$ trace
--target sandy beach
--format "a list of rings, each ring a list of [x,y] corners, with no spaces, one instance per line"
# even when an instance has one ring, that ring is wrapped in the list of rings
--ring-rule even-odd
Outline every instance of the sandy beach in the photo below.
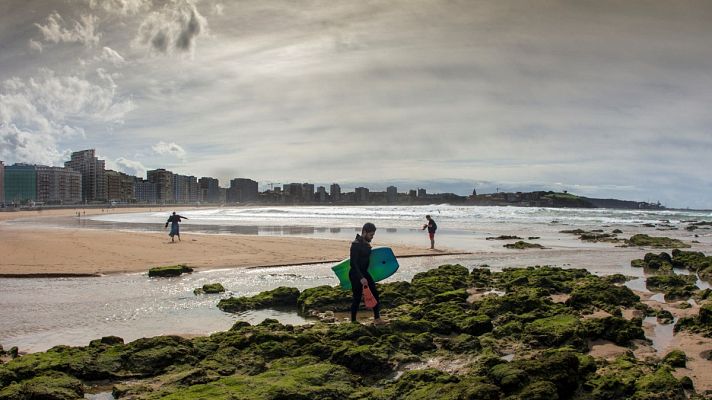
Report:
[[[0,262],[0,276],[63,274],[102,274],[136,272],[145,272],[149,267],[182,263],[198,269],[209,268],[230,268],[289,265],[322,262],[336,262],[348,257],[349,241],[338,240],[248,235],[221,235],[195,234],[186,229],[182,230],[182,241],[171,243],[166,230],[165,234],[72,228],[51,228],[34,225],[28,226],[9,225],[2,222],[14,219],[53,217],[73,217],[79,211],[83,216],[113,212],[148,212],[148,208],[114,209],[73,209],[9,212],[0,213],[0,252],[3,256]],[[433,252],[426,249],[403,246],[390,246],[398,256],[451,254],[447,251]],[[378,247],[390,244],[378,242]]]

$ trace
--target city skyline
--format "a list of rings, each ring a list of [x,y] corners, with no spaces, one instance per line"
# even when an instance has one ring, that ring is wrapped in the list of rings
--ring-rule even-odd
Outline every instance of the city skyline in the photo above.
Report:
[[[712,209],[711,127],[712,79],[711,26],[712,4],[704,1],[595,2],[435,1],[387,3],[187,0],[73,1],[8,0],[0,3],[0,157],[8,165],[21,161],[59,167],[71,152],[94,147],[109,169],[142,176],[151,169],[165,168],[180,174],[215,177],[224,182],[241,175],[262,182],[340,183],[345,187],[428,187],[431,191],[456,193],[547,190],[566,191],[590,197],[627,199],[662,203],[669,207]]]
[[[298,185],[303,188],[311,188],[312,195],[318,194],[320,190],[329,188],[328,192],[330,196],[335,189],[339,194],[343,190],[351,190],[356,192],[360,189],[379,191],[380,187],[371,187],[359,186],[349,187],[333,181],[329,183],[293,182],[261,182],[255,181],[248,177],[234,177],[221,184],[219,178],[196,175],[192,174],[186,175],[176,173],[165,168],[158,168],[146,171],[144,176],[133,175],[120,171],[112,170],[104,167],[106,161],[96,156],[96,149],[77,150],[71,154],[70,160],[65,160],[62,167],[56,167],[19,161],[13,164],[5,165],[3,160],[0,160],[0,172],[4,173],[5,167],[31,167],[37,170],[59,170],[68,168],[82,176],[91,176],[91,182],[88,186],[81,189],[83,198],[96,198],[96,193],[88,194],[88,190],[95,192],[103,185],[106,192],[109,178],[107,176],[101,177],[96,176],[96,168],[101,168],[105,175],[117,176],[122,174],[140,181],[154,181],[152,177],[167,174],[184,178],[194,178],[196,182],[206,181],[206,187],[214,185],[218,189],[226,189],[243,184],[247,181],[252,181],[257,185],[254,192],[281,191],[293,185]],[[154,180],[166,192],[181,191],[184,189],[176,189],[162,178],[158,178]],[[407,188],[405,193],[409,191],[417,191],[425,194],[428,189],[421,187]],[[397,186],[390,185],[383,188],[382,192],[388,192],[393,189],[397,189]],[[0,180],[0,190],[5,189]],[[97,179],[101,183],[94,183]]]

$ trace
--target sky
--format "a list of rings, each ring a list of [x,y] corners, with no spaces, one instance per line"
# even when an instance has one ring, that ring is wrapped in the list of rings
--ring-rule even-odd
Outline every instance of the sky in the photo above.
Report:
[[[62,166],[72,151],[94,148],[110,169],[145,177],[145,170],[165,168],[179,174],[218,177],[222,186],[235,177],[256,179],[262,187],[300,181],[327,185],[337,181],[344,189],[364,185],[378,191],[394,183],[401,192],[424,186],[429,192],[482,193],[498,191],[563,190],[583,196],[657,202],[669,207],[712,209],[712,72],[712,2],[706,1],[404,0],[372,1],[302,0],[0,0],[0,160]]]

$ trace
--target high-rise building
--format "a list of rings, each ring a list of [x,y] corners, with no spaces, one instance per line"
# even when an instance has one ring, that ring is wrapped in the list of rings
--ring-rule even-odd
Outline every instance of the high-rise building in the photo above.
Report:
[[[203,202],[212,203],[219,203],[220,191],[219,184],[219,180],[215,178],[205,177],[201,177],[198,181],[199,187],[202,195],[199,201]]]
[[[305,202],[313,202],[314,200],[314,184],[307,183],[303,183],[302,186],[302,201]]]
[[[323,203],[327,201],[327,194],[326,189],[324,186],[320,186],[317,188],[316,195],[316,200],[321,203]]]
[[[294,203],[296,202],[300,202],[302,198],[303,187],[301,183],[292,183],[283,185],[283,190],[285,198],[290,202]]]
[[[156,184],[156,203],[169,204],[174,203],[175,199],[174,194],[174,187],[173,182],[174,174],[170,171],[163,169],[161,169],[147,171],[147,177],[149,182]]]
[[[27,164],[13,164],[15,165],[5,167],[4,176],[4,180],[5,202],[15,204],[24,204],[37,201],[37,175],[35,166]]]
[[[173,179],[174,199],[176,203],[194,203],[198,201],[199,194],[197,178],[194,176],[189,176],[174,174]]]
[[[330,196],[332,201],[334,202],[338,202],[341,198],[341,189],[339,184],[335,183],[332,183],[330,187]]]
[[[364,187],[359,187],[355,188],[355,201],[358,203],[367,203],[369,200],[369,189]]]
[[[427,195],[426,189],[422,188],[419,188],[417,191],[417,197],[420,198],[425,198]]]
[[[82,193],[81,189],[82,175],[78,172],[70,168],[41,166],[36,166],[37,201],[48,204],[77,204],[82,202]]]
[[[105,161],[96,158],[94,149],[90,149],[71,153],[70,161],[65,162],[65,167],[70,168],[82,174],[82,199],[86,202],[103,202],[107,201],[107,187],[105,171]]]
[[[111,170],[106,170],[107,184],[107,196],[109,201],[117,201],[125,203],[129,203],[135,201],[135,192],[134,185],[135,177],[128,175],[124,173]]]
[[[158,202],[157,197],[157,192],[158,184],[140,178],[136,178],[134,182],[134,195],[137,203],[144,203],[153,204]]]
[[[4,191],[4,169],[5,167],[3,161],[0,161],[0,204],[3,204],[5,200]]]
[[[393,186],[388,186],[386,190],[386,199],[388,203],[396,203],[398,194],[397,191],[397,187]]]
[[[245,178],[235,178],[230,181],[230,187],[228,190],[228,202],[245,202],[256,201],[258,197],[258,182]]]

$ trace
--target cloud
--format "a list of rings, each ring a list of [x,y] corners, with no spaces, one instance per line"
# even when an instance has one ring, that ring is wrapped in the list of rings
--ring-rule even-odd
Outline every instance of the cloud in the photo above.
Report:
[[[158,154],[163,155],[171,155],[177,158],[182,159],[186,156],[186,151],[179,145],[173,142],[169,143],[162,141],[152,146],[153,151]]]
[[[102,49],[101,55],[97,56],[97,60],[105,61],[109,62],[115,66],[119,66],[124,64],[126,62],[124,58],[116,51],[110,48],[105,46]]]
[[[107,12],[125,15],[133,15],[145,11],[150,8],[152,1],[150,0],[88,0],[91,9],[101,9]]]
[[[60,14],[55,11],[47,19],[46,25],[36,24],[43,36],[45,41],[55,43],[81,43],[89,47],[96,45],[100,41],[101,33],[95,33],[97,18],[92,15],[82,15],[79,21],[73,20],[73,26],[69,29],[63,27],[64,21]]]
[[[130,160],[123,157],[120,157],[113,161],[118,170],[127,174],[140,177],[145,177],[147,169],[140,161]]]
[[[92,124],[103,125],[121,123],[124,116],[135,107],[131,101],[118,98],[115,83],[101,71],[97,71],[97,78],[93,81],[74,75],[59,76],[52,70],[42,69],[37,76],[24,80],[17,78],[8,79],[0,84],[0,156],[6,160],[53,165],[60,162],[62,153],[59,149],[60,142],[75,137],[85,137],[85,125]]]
[[[146,47],[159,53],[169,54],[174,51],[185,52],[193,50],[198,36],[207,31],[207,20],[200,14],[195,5],[186,0],[167,4],[159,10],[150,13],[139,27],[138,34],[134,41],[137,45]]]
[[[29,39],[28,44],[29,48],[33,50],[34,51],[41,53],[43,51],[43,47],[41,43],[32,39]]]

